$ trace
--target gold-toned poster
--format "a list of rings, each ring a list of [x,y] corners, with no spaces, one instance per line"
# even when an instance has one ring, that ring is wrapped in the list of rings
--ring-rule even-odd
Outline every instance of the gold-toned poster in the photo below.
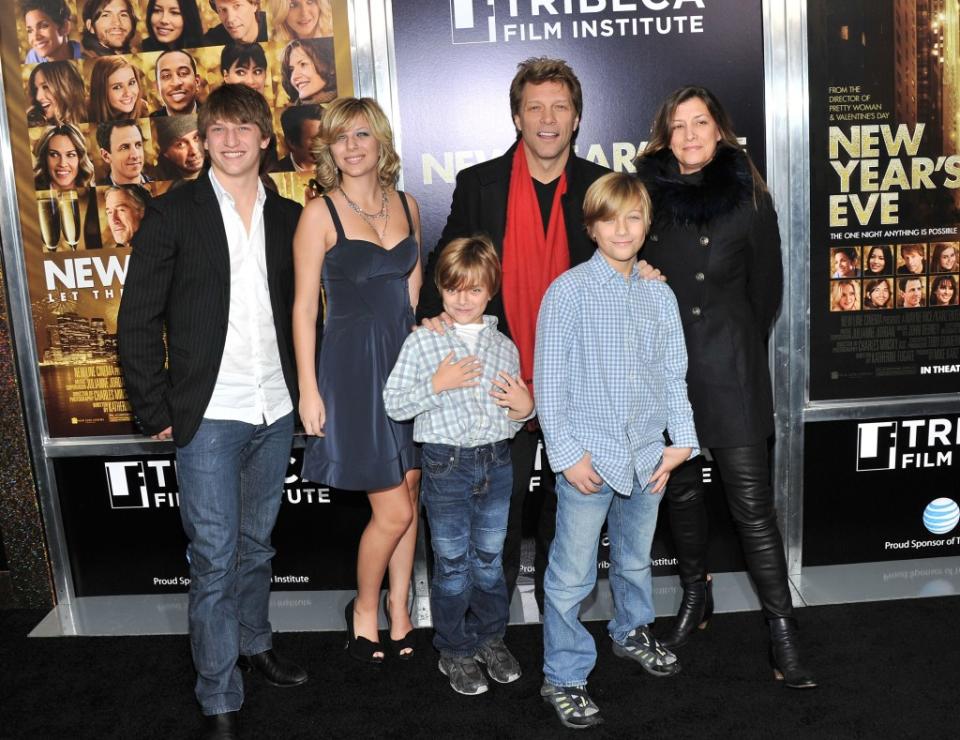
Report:
[[[117,358],[116,321],[134,235],[150,200],[204,172],[204,153],[197,131],[196,112],[212,89],[223,83],[246,84],[262,93],[274,112],[275,142],[264,161],[265,183],[303,203],[312,171],[307,147],[328,102],[353,92],[346,0],[15,0],[8,5],[16,24],[3,24],[2,48],[5,94],[42,393],[50,437],[136,434]]]
[[[808,7],[810,106],[810,400],[822,400],[955,394],[960,385],[960,128],[960,5],[944,0],[810,0]]]

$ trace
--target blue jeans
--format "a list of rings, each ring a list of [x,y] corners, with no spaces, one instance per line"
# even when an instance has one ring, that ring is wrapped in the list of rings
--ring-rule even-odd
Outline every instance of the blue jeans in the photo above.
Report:
[[[605,482],[597,493],[585,496],[576,489],[559,473],[556,486],[558,501],[556,534],[551,547],[545,581],[544,637],[544,676],[547,681],[557,686],[584,686],[595,664],[597,655],[595,641],[579,620],[580,604],[591,594],[596,582],[598,545],[603,523],[607,520],[610,543],[610,565],[609,581],[616,613],[606,627],[613,640],[621,644],[631,631],[654,621],[650,551],[662,494],[651,494],[648,486],[635,479],[632,494],[628,496],[617,494]]]
[[[473,655],[478,648],[504,635],[509,613],[509,607],[502,565],[502,550],[506,532],[512,485],[512,468],[508,441],[476,447],[456,447],[438,444],[423,444],[421,499],[425,506],[430,528],[434,560],[434,571],[431,589],[431,604],[435,634],[433,645],[443,655],[460,657]]]
[[[239,421],[204,419],[192,441],[176,450],[181,520],[189,541],[188,554],[190,563],[189,628],[194,665],[198,674],[195,693],[205,715],[239,710],[243,702],[243,684],[236,662],[239,654],[254,655],[272,648],[272,631],[268,616],[272,558],[275,552],[269,540],[280,508],[292,441],[293,421],[292,412],[270,425],[253,425]]]

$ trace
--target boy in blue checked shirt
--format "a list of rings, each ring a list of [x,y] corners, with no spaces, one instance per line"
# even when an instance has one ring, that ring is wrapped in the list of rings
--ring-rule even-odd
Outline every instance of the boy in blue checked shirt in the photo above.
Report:
[[[541,304],[537,327],[534,374],[538,413],[551,466],[557,474],[557,526],[545,578],[544,644],[544,682],[540,695],[553,707],[564,725],[579,728],[599,724],[602,716],[586,691],[587,679],[596,662],[596,642],[579,621],[579,607],[595,587],[597,549],[602,526],[607,520],[611,563],[609,578],[616,613],[607,626],[615,656],[633,660],[654,676],[676,675],[680,667],[675,656],[658,644],[647,626],[654,621],[650,551],[661,496],[671,471],[699,451],[685,380],[687,359],[676,299],[665,283],[641,279],[635,266],[650,223],[652,205],[643,184],[625,173],[611,173],[596,180],[586,192],[583,211],[586,230],[599,247],[592,258],[555,279]],[[663,430],[667,430],[674,446],[665,448]]]
[[[436,265],[435,276],[445,311],[455,323],[442,335],[421,327],[407,338],[383,392],[387,413],[396,420],[415,418],[414,439],[422,444],[422,498],[430,524],[434,559],[431,605],[435,631],[434,644],[441,654],[439,668],[456,692],[470,696],[486,692],[489,685],[478,663],[484,663],[492,680],[507,684],[521,677],[520,665],[502,642],[510,609],[501,560],[512,488],[512,467],[508,442],[535,410],[531,396],[520,376],[519,355],[514,343],[497,329],[497,318],[483,314],[489,300],[500,289],[501,269],[495,249],[485,237],[455,239],[445,248]]]

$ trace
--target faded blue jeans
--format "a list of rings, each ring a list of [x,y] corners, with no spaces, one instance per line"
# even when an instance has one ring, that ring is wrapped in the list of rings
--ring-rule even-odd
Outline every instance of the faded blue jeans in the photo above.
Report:
[[[293,418],[292,412],[271,424],[252,425],[240,421],[204,419],[192,441],[176,450],[181,520],[189,542],[190,578],[188,618],[193,661],[198,675],[195,692],[204,714],[209,715],[239,710],[244,700],[243,682],[236,664],[238,655],[254,655],[272,648],[272,630],[268,616],[272,556],[271,534],[279,511],[292,442]]]
[[[459,447],[426,443],[422,450],[422,500],[426,509],[434,555],[434,571],[431,586],[431,605],[435,634],[433,645],[443,655],[461,657],[473,655],[478,648],[504,635],[510,611],[502,564],[502,554],[512,490],[512,466],[508,441],[475,447]]]
[[[596,582],[598,546],[603,522],[607,521],[610,544],[610,564],[609,581],[616,613],[606,627],[613,640],[621,644],[631,631],[654,621],[650,551],[662,494],[650,494],[650,486],[642,484],[636,479],[630,497],[615,493],[605,482],[596,494],[584,495],[572,486],[562,474],[557,474],[556,487],[558,500],[556,533],[550,550],[545,582],[544,639],[544,676],[547,681],[557,686],[585,686],[596,661],[597,651],[594,639],[579,620],[580,605],[592,592]]]

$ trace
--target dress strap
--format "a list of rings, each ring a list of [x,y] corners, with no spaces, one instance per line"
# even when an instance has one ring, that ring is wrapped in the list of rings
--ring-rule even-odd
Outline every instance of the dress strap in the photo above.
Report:
[[[323,194],[323,198],[329,210],[337,232],[338,242],[346,241],[341,220],[333,203],[329,196]]]
[[[397,191],[406,216],[410,236],[415,236],[414,227],[405,192],[401,191]]]

